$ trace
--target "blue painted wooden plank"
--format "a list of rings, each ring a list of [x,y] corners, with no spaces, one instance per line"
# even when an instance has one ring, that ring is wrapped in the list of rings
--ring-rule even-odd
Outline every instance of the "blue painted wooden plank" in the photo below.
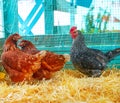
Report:
[[[8,0],[4,0],[3,3],[3,11],[4,15],[3,13],[4,20],[4,24],[5,34],[5,38],[6,38],[11,34],[17,32],[18,32],[18,17],[17,19],[18,13],[18,0],[9,0],[9,3]]]
[[[78,6],[82,6],[88,8],[89,8],[92,2],[92,0],[71,0],[70,2],[71,6],[76,6],[74,7]]]
[[[30,13],[22,25],[21,29],[25,29],[27,25],[31,19],[34,15],[37,10],[42,3],[42,0],[40,0],[34,7],[31,11]]]
[[[44,9],[43,5],[40,10],[33,20],[30,25],[26,30],[26,33],[27,35],[36,23],[42,14],[44,10]]]
[[[18,13],[18,18],[20,23],[23,24],[24,21],[23,20]]]
[[[76,5],[78,6],[82,6],[88,8],[89,8],[92,2],[92,0],[76,0]]]
[[[19,14],[18,13],[18,18],[20,23],[23,24],[24,22],[22,18],[21,18]],[[19,29],[20,33],[24,31],[24,29],[23,31],[20,27]],[[33,35],[34,34],[30,31],[29,35]],[[26,28],[28,28],[27,25]],[[22,35],[22,34],[21,33],[21,35]],[[27,35],[28,35],[28,34],[27,33]]]

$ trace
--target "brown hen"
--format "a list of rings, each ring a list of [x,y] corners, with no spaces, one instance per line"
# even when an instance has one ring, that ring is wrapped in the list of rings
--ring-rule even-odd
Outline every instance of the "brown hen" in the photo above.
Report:
[[[13,82],[20,82],[26,80],[31,80],[34,73],[40,68],[41,60],[46,54],[46,51],[42,51],[33,55],[22,52],[17,46],[17,41],[22,37],[18,34],[13,34],[9,36],[6,40],[3,47],[3,51],[1,55],[2,64],[4,68]]]
[[[62,55],[58,54],[48,51],[47,50],[46,56],[42,59],[41,68],[35,73],[34,73],[33,77],[39,79],[44,79],[42,78],[49,79],[51,78],[53,73],[60,70],[64,67],[65,63],[70,60],[70,56],[68,54]],[[39,52],[41,52],[32,44],[33,43],[27,40],[22,40],[19,44],[20,48],[21,46],[22,51],[25,51],[23,52],[31,54],[35,54]]]

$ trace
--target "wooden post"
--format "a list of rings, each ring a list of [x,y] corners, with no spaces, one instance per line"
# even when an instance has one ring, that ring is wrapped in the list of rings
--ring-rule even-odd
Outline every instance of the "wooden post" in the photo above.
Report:
[[[4,15],[3,13],[4,17],[4,24],[5,38],[6,38],[11,34],[17,32],[18,33],[19,32],[18,25],[18,0],[3,0],[3,11]]]
[[[44,11],[45,15],[45,34],[54,34],[54,0],[45,0],[44,3],[45,9],[45,13]]]

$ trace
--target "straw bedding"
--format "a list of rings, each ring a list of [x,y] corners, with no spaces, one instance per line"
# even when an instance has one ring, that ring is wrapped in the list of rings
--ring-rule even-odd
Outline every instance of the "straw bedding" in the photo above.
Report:
[[[0,103],[45,103],[120,103],[120,70],[115,69],[109,70],[111,69],[106,70],[101,77],[98,78],[86,77],[76,70],[72,70],[66,69],[67,70],[62,70],[58,72],[57,71],[50,80],[46,80],[30,82],[25,82],[14,84],[10,82],[8,81],[10,80],[0,80]]]

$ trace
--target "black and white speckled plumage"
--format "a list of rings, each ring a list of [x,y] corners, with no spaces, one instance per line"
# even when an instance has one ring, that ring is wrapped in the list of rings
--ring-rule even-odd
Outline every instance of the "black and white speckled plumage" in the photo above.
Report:
[[[114,49],[116,50],[108,51],[107,53],[103,53],[102,51],[95,49],[88,48],[85,43],[84,38],[84,37],[80,31],[77,32],[80,34],[76,37],[77,38],[73,40],[73,43],[71,49],[71,60],[73,64],[74,67],[84,74],[88,75],[86,76],[99,77],[102,73],[105,68],[106,68],[107,64],[111,59],[120,54],[120,48]]]

